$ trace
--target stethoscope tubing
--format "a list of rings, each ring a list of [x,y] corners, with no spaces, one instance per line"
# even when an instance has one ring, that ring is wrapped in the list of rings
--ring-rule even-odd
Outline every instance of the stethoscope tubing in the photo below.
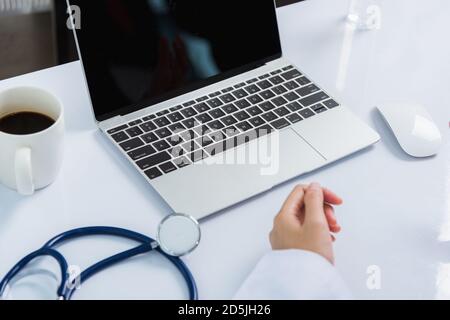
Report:
[[[171,256],[161,250],[154,239],[139,233],[133,231],[120,228],[99,226],[100,227],[89,227],[74,229],[60,234],[51,239],[40,249],[30,254],[17,263],[7,274],[0,283],[0,297],[2,297],[9,282],[34,259],[41,256],[50,256],[54,258],[60,266],[61,272],[61,282],[58,291],[58,298],[65,300],[70,300],[77,289],[77,285],[81,285],[96,274],[112,266],[131,258],[154,250],[158,252],[172,263],[182,275],[188,287],[190,300],[198,300],[198,292],[195,280],[192,274],[184,262],[178,257]],[[66,260],[55,248],[69,241],[83,237],[103,235],[122,237],[142,244],[134,248],[117,254],[100,261],[89,267],[85,270],[75,279],[71,280],[69,287],[67,271],[68,265]],[[75,283],[78,279],[79,283]]]

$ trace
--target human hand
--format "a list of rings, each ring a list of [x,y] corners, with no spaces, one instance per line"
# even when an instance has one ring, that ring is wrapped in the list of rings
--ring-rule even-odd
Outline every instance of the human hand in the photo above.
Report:
[[[331,191],[325,188],[321,188],[319,184],[314,183],[308,186],[304,185],[299,185],[291,192],[274,221],[274,227],[270,234],[270,242],[274,250],[299,249],[315,252],[327,259],[330,263],[334,264],[334,257],[332,244],[335,239],[331,233],[339,233],[341,228],[336,219],[332,205],[341,205],[343,200]]]

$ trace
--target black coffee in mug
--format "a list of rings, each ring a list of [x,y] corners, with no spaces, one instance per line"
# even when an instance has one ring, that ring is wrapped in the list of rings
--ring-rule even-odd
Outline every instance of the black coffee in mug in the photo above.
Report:
[[[24,135],[33,134],[44,130],[52,126],[55,122],[55,120],[46,115],[40,113],[32,112],[18,112],[16,113],[9,114],[0,118],[0,131],[5,133],[17,135]]]

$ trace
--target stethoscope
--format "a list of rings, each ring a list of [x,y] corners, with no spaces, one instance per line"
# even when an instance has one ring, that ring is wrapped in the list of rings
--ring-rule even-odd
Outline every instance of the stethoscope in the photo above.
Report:
[[[57,295],[60,300],[70,300],[79,286],[74,283],[81,285],[100,272],[110,267],[133,257],[153,251],[156,251],[169,260],[177,269],[183,277],[188,287],[190,300],[198,300],[198,293],[195,280],[189,269],[180,257],[192,252],[199,244],[201,236],[199,223],[192,217],[184,214],[172,214],[163,219],[158,228],[157,240],[136,232],[120,228],[110,227],[88,227],[71,230],[63,233],[49,240],[44,246],[21,259],[6,275],[0,283],[0,299],[4,297],[8,288],[31,262],[40,257],[51,257],[58,263],[61,274],[61,278],[57,291]],[[99,235],[115,236],[135,241],[140,243],[137,247],[117,254],[98,262],[81,272],[77,279],[69,280],[68,269],[68,262],[56,248],[69,241],[84,237]]]

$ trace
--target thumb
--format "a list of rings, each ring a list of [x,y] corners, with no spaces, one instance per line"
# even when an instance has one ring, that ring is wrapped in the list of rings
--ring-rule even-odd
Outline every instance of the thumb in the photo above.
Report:
[[[305,209],[305,223],[318,223],[327,226],[327,222],[324,210],[324,198],[323,191],[319,184],[313,182],[306,190],[304,199]]]

